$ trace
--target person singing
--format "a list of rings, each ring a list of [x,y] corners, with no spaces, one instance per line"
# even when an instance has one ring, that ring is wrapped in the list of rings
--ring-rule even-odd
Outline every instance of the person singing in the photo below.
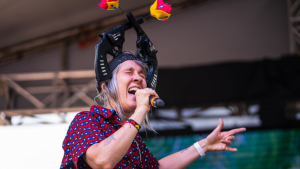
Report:
[[[229,151],[236,152],[238,149],[229,147],[234,139],[234,134],[246,131],[245,127],[222,132],[221,131],[224,124],[221,118],[219,124],[206,138],[198,141],[193,145],[179,152],[170,155],[159,160],[150,152],[138,132],[141,123],[152,129],[148,122],[147,113],[150,111],[149,96],[159,96],[153,89],[147,88],[146,79],[148,66],[144,63],[131,57],[129,59],[119,64],[112,72],[112,78],[97,84],[100,99],[103,104],[102,106],[92,106],[90,111],[84,111],[77,114],[71,123],[63,143],[64,155],[61,166],[61,168],[82,168],[86,169],[91,168],[96,169],[100,168],[109,169],[114,168],[118,169],[125,168],[149,168],[174,169],[185,168],[201,156],[210,151]],[[124,51],[121,55],[133,55]]]

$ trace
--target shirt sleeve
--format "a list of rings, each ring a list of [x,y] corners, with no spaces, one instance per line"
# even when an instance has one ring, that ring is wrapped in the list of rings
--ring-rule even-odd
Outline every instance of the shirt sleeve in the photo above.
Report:
[[[144,166],[142,167],[152,169],[157,169],[159,168],[159,164],[157,159],[156,158],[148,149],[146,145],[140,135],[139,137],[140,141],[142,144],[142,148],[143,146],[142,150],[144,151],[141,152]]]
[[[83,167],[83,169],[87,165],[81,157],[87,150],[90,146],[96,143],[100,143],[101,141],[105,139],[104,134],[101,129],[99,124],[100,120],[89,114],[84,112],[82,112],[77,114],[71,123],[66,137],[64,141],[64,146],[65,154],[67,154],[70,159],[76,167]],[[100,116],[97,118],[101,118]]]

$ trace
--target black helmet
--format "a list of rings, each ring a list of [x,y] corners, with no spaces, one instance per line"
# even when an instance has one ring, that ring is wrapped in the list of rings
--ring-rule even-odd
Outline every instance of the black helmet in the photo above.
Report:
[[[143,23],[143,19],[138,17],[137,21],[129,11],[126,15],[128,22],[117,26],[102,33],[102,35],[98,35],[102,38],[100,42],[96,45],[95,60],[94,64],[95,68],[96,78],[97,82],[100,83],[108,79],[112,78],[112,71],[121,63],[127,60],[138,60],[148,65],[148,71],[146,79],[147,87],[151,88],[155,90],[157,82],[158,68],[158,64],[156,55],[157,51],[152,43],[148,37],[142,29],[139,24]],[[137,50],[134,56],[126,53],[122,53],[123,44],[125,41],[124,35],[125,31],[133,27],[137,35],[137,40],[136,44]],[[109,61],[107,59],[107,55],[112,55],[113,59]]]

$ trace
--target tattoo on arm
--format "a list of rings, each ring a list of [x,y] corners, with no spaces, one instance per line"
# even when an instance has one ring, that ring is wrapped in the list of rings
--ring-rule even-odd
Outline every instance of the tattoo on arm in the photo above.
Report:
[[[113,140],[117,140],[114,138],[114,134],[112,134],[112,135],[105,139],[104,142],[104,146],[106,146],[110,144]]]
[[[188,148],[181,150],[181,154],[182,153],[188,150],[189,148],[188,146]]]

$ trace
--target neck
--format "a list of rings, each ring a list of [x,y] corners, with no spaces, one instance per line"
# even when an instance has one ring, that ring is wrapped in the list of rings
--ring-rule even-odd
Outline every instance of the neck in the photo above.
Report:
[[[117,111],[117,112],[118,114],[121,119],[121,124],[126,121],[130,118],[131,114],[129,111],[129,113],[125,111],[123,112],[118,112],[117,109],[117,107],[115,103],[114,102],[112,103],[111,101],[111,104],[107,104],[106,103],[105,108],[110,109]]]

